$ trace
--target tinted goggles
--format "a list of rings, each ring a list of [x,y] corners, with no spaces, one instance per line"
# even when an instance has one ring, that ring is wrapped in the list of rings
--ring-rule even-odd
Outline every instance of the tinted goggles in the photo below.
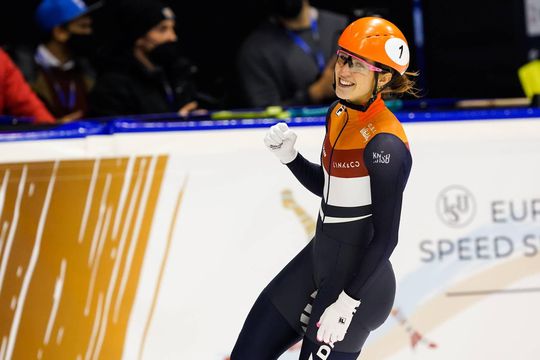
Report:
[[[383,70],[358,57],[340,49],[337,52],[337,64],[340,66],[344,66],[348,64],[351,72],[366,74],[370,71],[377,72],[382,72]]]

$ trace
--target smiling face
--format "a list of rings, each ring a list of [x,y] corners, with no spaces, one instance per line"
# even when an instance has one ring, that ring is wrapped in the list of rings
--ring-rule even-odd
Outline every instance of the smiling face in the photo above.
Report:
[[[335,69],[336,94],[338,98],[344,99],[356,104],[362,105],[368,102],[372,95],[374,86],[374,72],[379,72],[378,81],[378,87],[382,86],[390,80],[392,74],[384,72],[379,68],[365,60],[348,53],[340,49],[337,55],[337,59]]]

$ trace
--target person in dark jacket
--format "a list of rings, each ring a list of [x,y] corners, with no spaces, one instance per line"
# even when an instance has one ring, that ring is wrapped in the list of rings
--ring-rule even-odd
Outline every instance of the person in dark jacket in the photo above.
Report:
[[[22,74],[4,50],[0,49],[0,115],[5,115],[25,117],[30,117],[34,118],[34,123],[40,124],[55,123],[54,119],[44,105],[34,93],[26,82]]]
[[[91,116],[112,116],[177,112],[185,117],[189,112],[198,108],[190,78],[193,68],[187,59],[179,56],[177,36],[175,30],[175,15],[171,9],[158,1],[146,0],[131,0],[118,7],[121,14],[118,19],[125,35],[121,39],[104,70],[98,77],[90,98]]]
[[[335,60],[337,37],[347,24],[348,20],[345,16],[312,7],[307,0],[272,0],[272,16],[255,30],[244,42],[239,52],[237,60],[238,72],[246,106],[255,107],[263,107],[273,105],[289,106],[293,105],[326,104],[335,99],[332,83]]]

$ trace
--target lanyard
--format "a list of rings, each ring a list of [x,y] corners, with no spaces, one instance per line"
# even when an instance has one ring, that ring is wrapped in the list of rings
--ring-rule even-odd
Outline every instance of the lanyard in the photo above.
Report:
[[[171,86],[167,80],[163,80],[162,84],[166,95],[167,101],[168,102],[170,107],[171,107],[172,109],[175,104],[175,96],[173,90]],[[178,109],[177,109],[173,109],[171,110],[178,111]]]
[[[64,92],[59,84],[53,78],[52,80],[54,89],[61,104],[63,108],[69,110],[73,110],[75,106],[76,96],[76,86],[74,80],[70,81],[69,88],[68,96],[67,100]]]
[[[292,31],[287,29],[287,34],[295,43],[298,46],[307,54],[313,56],[317,63],[318,68],[320,73],[322,73],[325,67],[325,61],[324,56],[319,48],[315,51],[296,33]],[[317,21],[314,17],[311,22],[311,30],[313,38],[318,45],[320,38],[319,34]]]
[[[69,89],[66,97],[66,95],[58,81],[56,79],[51,69],[52,67],[56,67],[62,71],[69,71],[69,69],[65,70],[60,66],[51,65],[51,60],[48,60],[39,49],[38,50],[35,56],[36,63],[41,66],[45,73],[47,74],[50,81],[60,103],[63,109],[72,110],[74,109],[76,102],[76,93],[77,91],[75,81],[71,80],[69,83]]]

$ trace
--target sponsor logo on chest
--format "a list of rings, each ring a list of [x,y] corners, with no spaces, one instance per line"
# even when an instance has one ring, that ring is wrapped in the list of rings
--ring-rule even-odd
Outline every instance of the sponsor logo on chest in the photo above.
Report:
[[[376,132],[375,126],[371,123],[368,123],[365,127],[360,130],[361,135],[364,137],[365,142],[367,142]]]
[[[345,110],[343,105],[342,105],[336,110],[335,114],[337,117],[341,116],[341,115],[343,112]]]
[[[353,161],[339,162],[333,161],[332,164],[333,168],[338,169],[342,169],[359,168],[361,165],[360,161]]]

